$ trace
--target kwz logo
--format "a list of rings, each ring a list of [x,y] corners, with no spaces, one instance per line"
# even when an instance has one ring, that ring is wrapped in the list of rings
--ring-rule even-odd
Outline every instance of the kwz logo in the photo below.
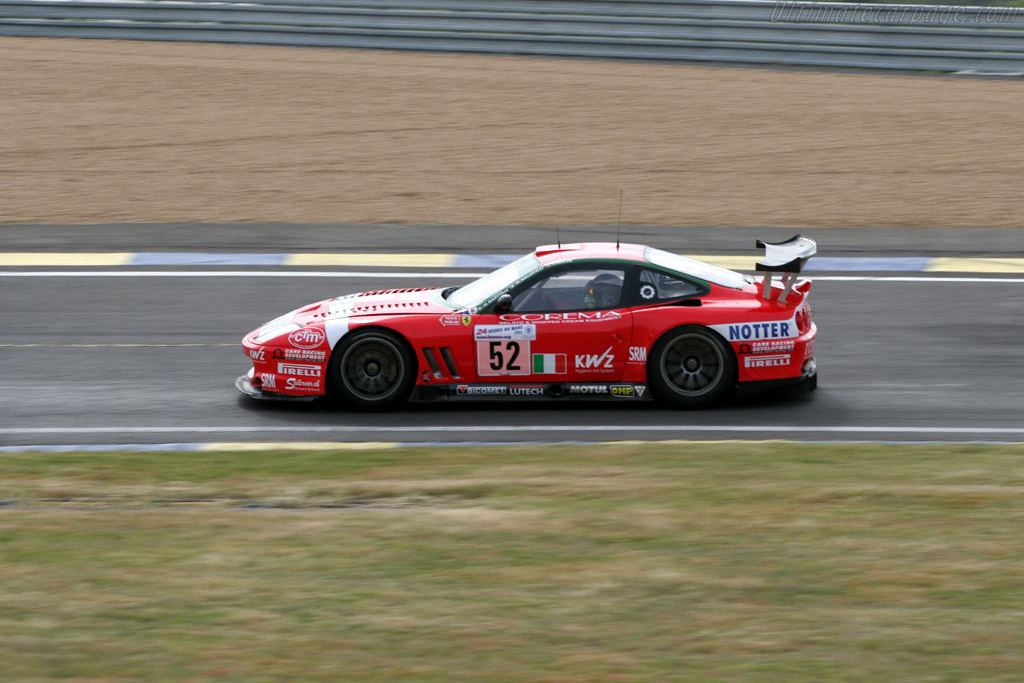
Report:
[[[579,354],[575,355],[575,365],[576,369],[613,370],[614,355],[612,352],[612,347],[608,347],[601,355],[589,354]]]
[[[264,350],[261,346],[261,348],[249,351],[249,356],[250,354],[251,359],[258,361],[263,361],[265,357],[264,354]]]

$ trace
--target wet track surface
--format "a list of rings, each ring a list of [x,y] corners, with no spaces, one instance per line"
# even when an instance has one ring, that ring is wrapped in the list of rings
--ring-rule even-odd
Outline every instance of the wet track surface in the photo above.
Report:
[[[0,385],[0,445],[159,443],[207,441],[534,441],[658,439],[783,438],[819,440],[890,440],[1024,441],[1024,367],[1019,348],[1024,325],[1024,283],[989,281],[842,281],[816,275],[812,301],[820,330],[816,350],[821,378],[817,393],[789,392],[763,394],[710,410],[685,413],[651,404],[533,404],[425,405],[383,414],[350,413],[330,403],[286,404],[256,402],[238,396],[232,381],[249,366],[237,342],[251,328],[299,305],[331,296],[392,285],[394,278],[369,276],[337,278],[303,277],[298,269],[293,277],[19,277],[0,280]],[[401,280],[400,286],[458,284],[469,280],[428,274]],[[87,247],[98,252],[113,245],[95,242]],[[890,253],[875,247],[871,254]]]

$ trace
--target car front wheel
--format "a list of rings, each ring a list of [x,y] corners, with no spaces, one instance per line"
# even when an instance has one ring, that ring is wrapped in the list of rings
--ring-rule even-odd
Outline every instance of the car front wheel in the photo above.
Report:
[[[414,358],[402,339],[388,330],[373,329],[353,333],[342,340],[332,355],[330,366],[330,374],[336,394],[350,407],[365,410],[383,410],[404,402],[408,396],[415,380]]]
[[[649,358],[647,371],[649,383],[656,397],[677,407],[693,409],[707,407],[724,399],[733,389],[736,376],[735,357],[728,345],[714,332],[699,326],[685,326],[668,332],[655,344]]]

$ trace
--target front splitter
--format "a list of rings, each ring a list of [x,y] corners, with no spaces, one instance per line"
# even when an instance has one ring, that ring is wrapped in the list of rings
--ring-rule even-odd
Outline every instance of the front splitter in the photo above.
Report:
[[[263,391],[252,384],[247,375],[241,375],[236,379],[235,386],[241,393],[253,399],[292,402],[309,402],[322,397],[319,395],[297,396],[277,394]]]

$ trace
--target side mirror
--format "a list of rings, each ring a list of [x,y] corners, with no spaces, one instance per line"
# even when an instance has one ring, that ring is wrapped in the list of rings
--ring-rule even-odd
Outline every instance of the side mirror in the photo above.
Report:
[[[502,314],[512,312],[512,296],[508,293],[503,293],[497,300],[493,309],[495,314]]]

